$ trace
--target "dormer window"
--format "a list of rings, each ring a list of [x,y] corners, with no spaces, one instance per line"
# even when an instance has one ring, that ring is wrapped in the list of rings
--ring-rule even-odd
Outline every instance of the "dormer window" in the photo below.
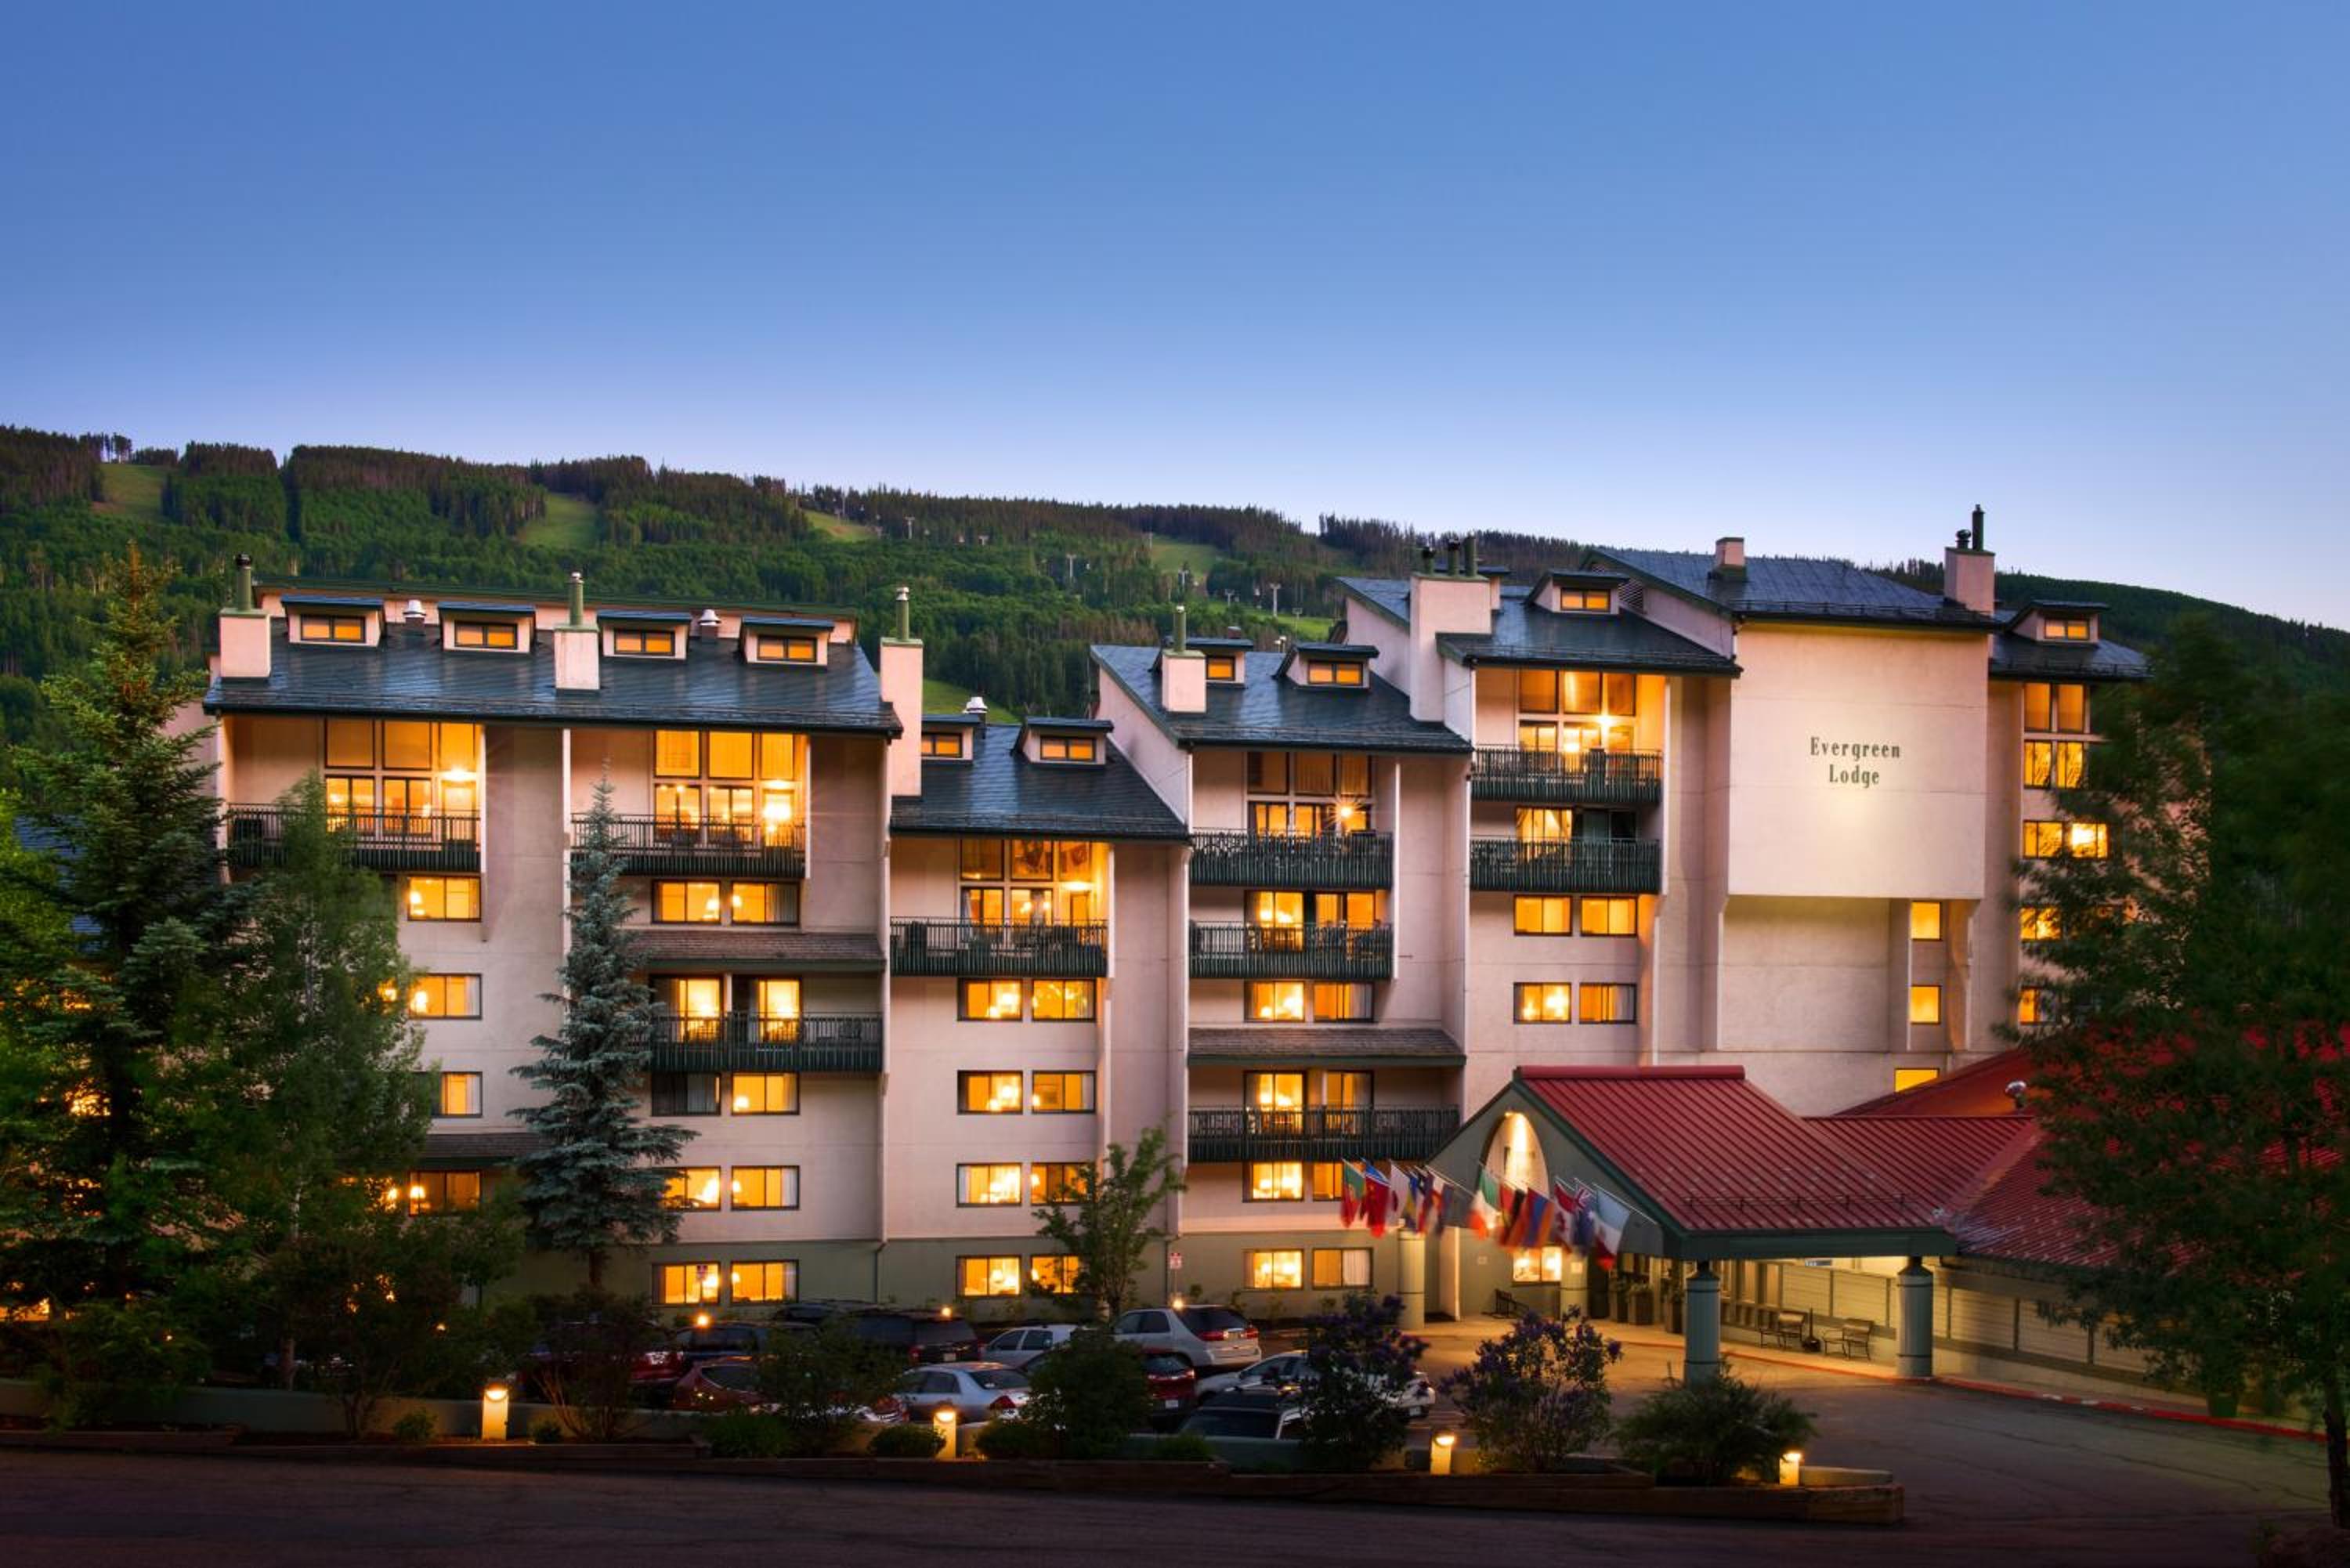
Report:
[[[966,743],[966,734],[962,729],[925,729],[920,735],[920,755],[926,759],[958,761],[966,760],[970,754]]]
[[[1241,680],[1241,661],[1238,656],[1231,654],[1211,654],[1205,656],[1205,679],[1211,683],[1239,683]]]
[[[2086,616],[2048,616],[2043,618],[2042,628],[2043,639],[2048,641],[2074,641],[2085,642],[2096,640],[2094,618]]]
[[[674,658],[678,646],[678,633],[672,629],[628,627],[614,629],[611,651],[619,656]]]
[[[1565,613],[1607,613],[1613,607],[1613,595],[1604,590],[1562,588],[1558,595],[1558,609]]]
[[[1366,662],[1357,659],[1309,659],[1305,661],[1305,683],[1310,686],[1360,688],[1367,683],[1367,674]]]
[[[301,642],[359,645],[366,641],[368,618],[361,614],[344,614],[304,612],[295,617],[296,639]]]
[[[751,641],[751,657],[754,662],[771,663],[816,664],[818,660],[818,639],[813,635],[772,633],[754,633]]]
[[[452,623],[449,646],[461,649],[513,651],[520,649],[520,626],[515,621],[462,620]]]
[[[1040,762],[1089,763],[1100,761],[1098,739],[1092,736],[1060,735],[1044,734],[1037,738],[1037,757]]]

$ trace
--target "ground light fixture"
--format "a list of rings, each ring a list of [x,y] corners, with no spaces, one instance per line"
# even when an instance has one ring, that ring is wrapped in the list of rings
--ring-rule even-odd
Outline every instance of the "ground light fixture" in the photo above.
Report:
[[[1457,1435],[1451,1431],[1440,1431],[1433,1437],[1430,1458],[1430,1470],[1432,1475],[1451,1475],[1452,1470]]]
[[[1185,1298],[1180,1293],[1172,1296],[1170,1303],[1171,1310],[1179,1313],[1185,1310]]]
[[[692,1320],[692,1326],[697,1331],[708,1330],[712,1324],[712,1316],[707,1311],[696,1313]]]
[[[480,1421],[480,1435],[483,1441],[504,1441],[507,1434],[510,1397],[510,1391],[505,1385],[494,1383],[485,1386],[482,1393]]]
[[[1802,1450],[1789,1449],[1780,1456],[1778,1467],[1778,1480],[1780,1485],[1790,1486],[1799,1485],[1804,1457]]]
[[[953,1460],[957,1456],[957,1413],[952,1407],[942,1407],[934,1412],[931,1418],[934,1429],[943,1441],[935,1457],[941,1460]]]

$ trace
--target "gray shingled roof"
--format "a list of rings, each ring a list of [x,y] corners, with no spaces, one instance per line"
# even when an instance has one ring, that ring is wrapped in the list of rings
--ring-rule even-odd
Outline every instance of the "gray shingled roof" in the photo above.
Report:
[[[893,834],[1069,836],[1106,839],[1181,840],[1188,836],[1184,825],[1137,773],[1113,742],[1100,765],[1043,764],[1029,761],[1019,753],[1020,724],[988,724],[977,730],[970,761],[925,760],[920,796],[892,797],[890,827]]]
[[[1443,1065],[1462,1064],[1466,1058],[1460,1045],[1443,1030],[1432,1027],[1321,1024],[1305,1026],[1194,1027],[1189,1033],[1188,1061],[1192,1065],[1305,1063],[1330,1065],[1373,1064]]]
[[[2150,676],[2150,662],[2144,654],[2116,643],[2042,642],[2008,630],[1993,637],[1990,673],[1996,679],[2077,680],[2140,680]]]
[[[1850,620],[1989,628],[1994,618],[1838,560],[1749,555],[1744,577],[1713,576],[1711,553],[1622,548],[1596,548],[1587,554],[1586,562],[1621,567],[1638,579],[1711,605],[1725,613],[1752,618],[1812,620]]]
[[[1277,652],[1248,652],[1244,684],[1210,683],[1202,713],[1169,713],[1158,704],[1157,648],[1096,645],[1091,655],[1107,678],[1115,680],[1154,722],[1182,746],[1220,745],[1404,753],[1468,753],[1470,742],[1440,723],[1413,720],[1404,694],[1374,673],[1367,688],[1309,688],[1275,675],[1284,655]]]
[[[1584,668],[1736,676],[1735,661],[1635,614],[1564,614],[1539,608],[1531,602],[1532,589],[1504,587],[1490,634],[1457,633],[1438,635],[1439,648],[1460,663],[1574,664]],[[1382,611],[1389,611],[1409,594],[1408,585],[1391,579],[1341,578],[1344,587]]]
[[[636,959],[646,965],[707,964],[742,972],[878,972],[885,967],[879,938],[869,931],[807,930],[754,927],[649,926],[630,928]]]
[[[859,648],[836,646],[827,668],[751,664],[740,659],[734,640],[689,639],[684,659],[603,657],[598,691],[556,691],[552,636],[542,632],[527,654],[445,650],[434,628],[391,627],[382,645],[375,648],[289,645],[281,624],[272,628],[272,672],[266,679],[213,680],[205,700],[206,711],[418,717],[524,723],[647,725],[691,724],[890,735],[900,728],[881,701],[878,678]]]
[[[542,1147],[538,1135],[525,1131],[512,1130],[486,1131],[434,1131],[427,1134],[419,1164],[421,1168],[458,1168],[508,1165]]]

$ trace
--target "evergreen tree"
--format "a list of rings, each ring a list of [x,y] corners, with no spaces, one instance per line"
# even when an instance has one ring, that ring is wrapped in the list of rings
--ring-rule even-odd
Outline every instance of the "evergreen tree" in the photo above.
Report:
[[[204,687],[201,672],[168,674],[173,628],[164,597],[169,576],[132,555],[106,572],[101,629],[90,661],[46,681],[55,743],[16,748],[9,759],[25,789],[21,819],[36,851],[10,867],[13,897],[0,904],[0,981],[14,999],[4,1124],[9,1150],[0,1179],[0,1278],[13,1290],[64,1304],[95,1294],[115,1299],[167,1285],[222,1217],[200,1143],[217,1075],[221,952],[232,932],[237,898],[222,878],[204,727],[179,722]]]
[[[1079,1167],[1071,1197],[1066,1202],[1039,1206],[1032,1211],[1040,1231],[1076,1260],[1076,1293],[1093,1298],[1113,1321],[1133,1300],[1133,1282],[1150,1243],[1166,1239],[1167,1231],[1153,1220],[1167,1198],[1184,1189],[1184,1182],[1170,1153],[1163,1129],[1155,1126],[1143,1129],[1131,1151],[1118,1143],[1109,1144],[1102,1168]]]
[[[2334,1521],[2350,1525],[2345,1397],[2350,1380],[2350,696],[2296,694],[2270,670],[2249,669],[2210,628],[2186,625],[2143,692],[2099,694],[2099,732],[2082,785],[2059,794],[2073,855],[2023,861],[2028,928],[2054,932],[2036,948],[2043,1025],[2025,1036],[2052,1192],[2081,1200],[2085,1239],[2103,1262],[2077,1281],[2071,1314],[2147,1351],[2158,1372],[2230,1398],[2248,1375],[2307,1399],[2324,1423]]]
[[[591,1288],[601,1288],[605,1258],[615,1245],[639,1245],[674,1238],[677,1218],[663,1206],[664,1166],[676,1160],[691,1131],[639,1120],[638,1084],[649,1071],[652,997],[646,988],[630,978],[632,942],[623,926],[629,906],[621,892],[609,778],[599,782],[571,864],[570,946],[559,972],[562,991],[547,997],[565,1010],[559,1035],[535,1039],[540,1058],[514,1070],[544,1096],[538,1104],[515,1112],[542,1144],[521,1159],[522,1204],[538,1245],[581,1256]]]

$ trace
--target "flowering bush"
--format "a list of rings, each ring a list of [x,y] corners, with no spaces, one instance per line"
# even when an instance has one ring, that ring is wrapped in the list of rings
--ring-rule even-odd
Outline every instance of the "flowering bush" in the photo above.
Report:
[[[1605,1338],[1572,1310],[1562,1320],[1526,1315],[1503,1334],[1481,1345],[1471,1365],[1445,1377],[1440,1386],[1461,1409],[1487,1469],[1537,1472],[1561,1469],[1606,1435],[1610,1426],[1610,1396],[1606,1385],[1607,1366],[1620,1358],[1621,1343]]]
[[[1305,1355],[1309,1376],[1305,1381],[1304,1459],[1310,1469],[1326,1471],[1366,1471],[1403,1444],[1409,1417],[1395,1398],[1410,1385],[1427,1343],[1398,1331],[1402,1304],[1396,1295],[1375,1300],[1365,1294],[1349,1298],[1339,1310],[1309,1318]]]
[[[1653,1396],[1619,1426],[1617,1433],[1620,1454],[1628,1462],[1648,1469],[1662,1480],[1723,1486],[1749,1470],[1773,1477],[1777,1459],[1784,1450],[1802,1448],[1816,1429],[1810,1415],[1798,1409],[1788,1397],[1759,1388],[1722,1371],[1710,1381],[1670,1388]]]

